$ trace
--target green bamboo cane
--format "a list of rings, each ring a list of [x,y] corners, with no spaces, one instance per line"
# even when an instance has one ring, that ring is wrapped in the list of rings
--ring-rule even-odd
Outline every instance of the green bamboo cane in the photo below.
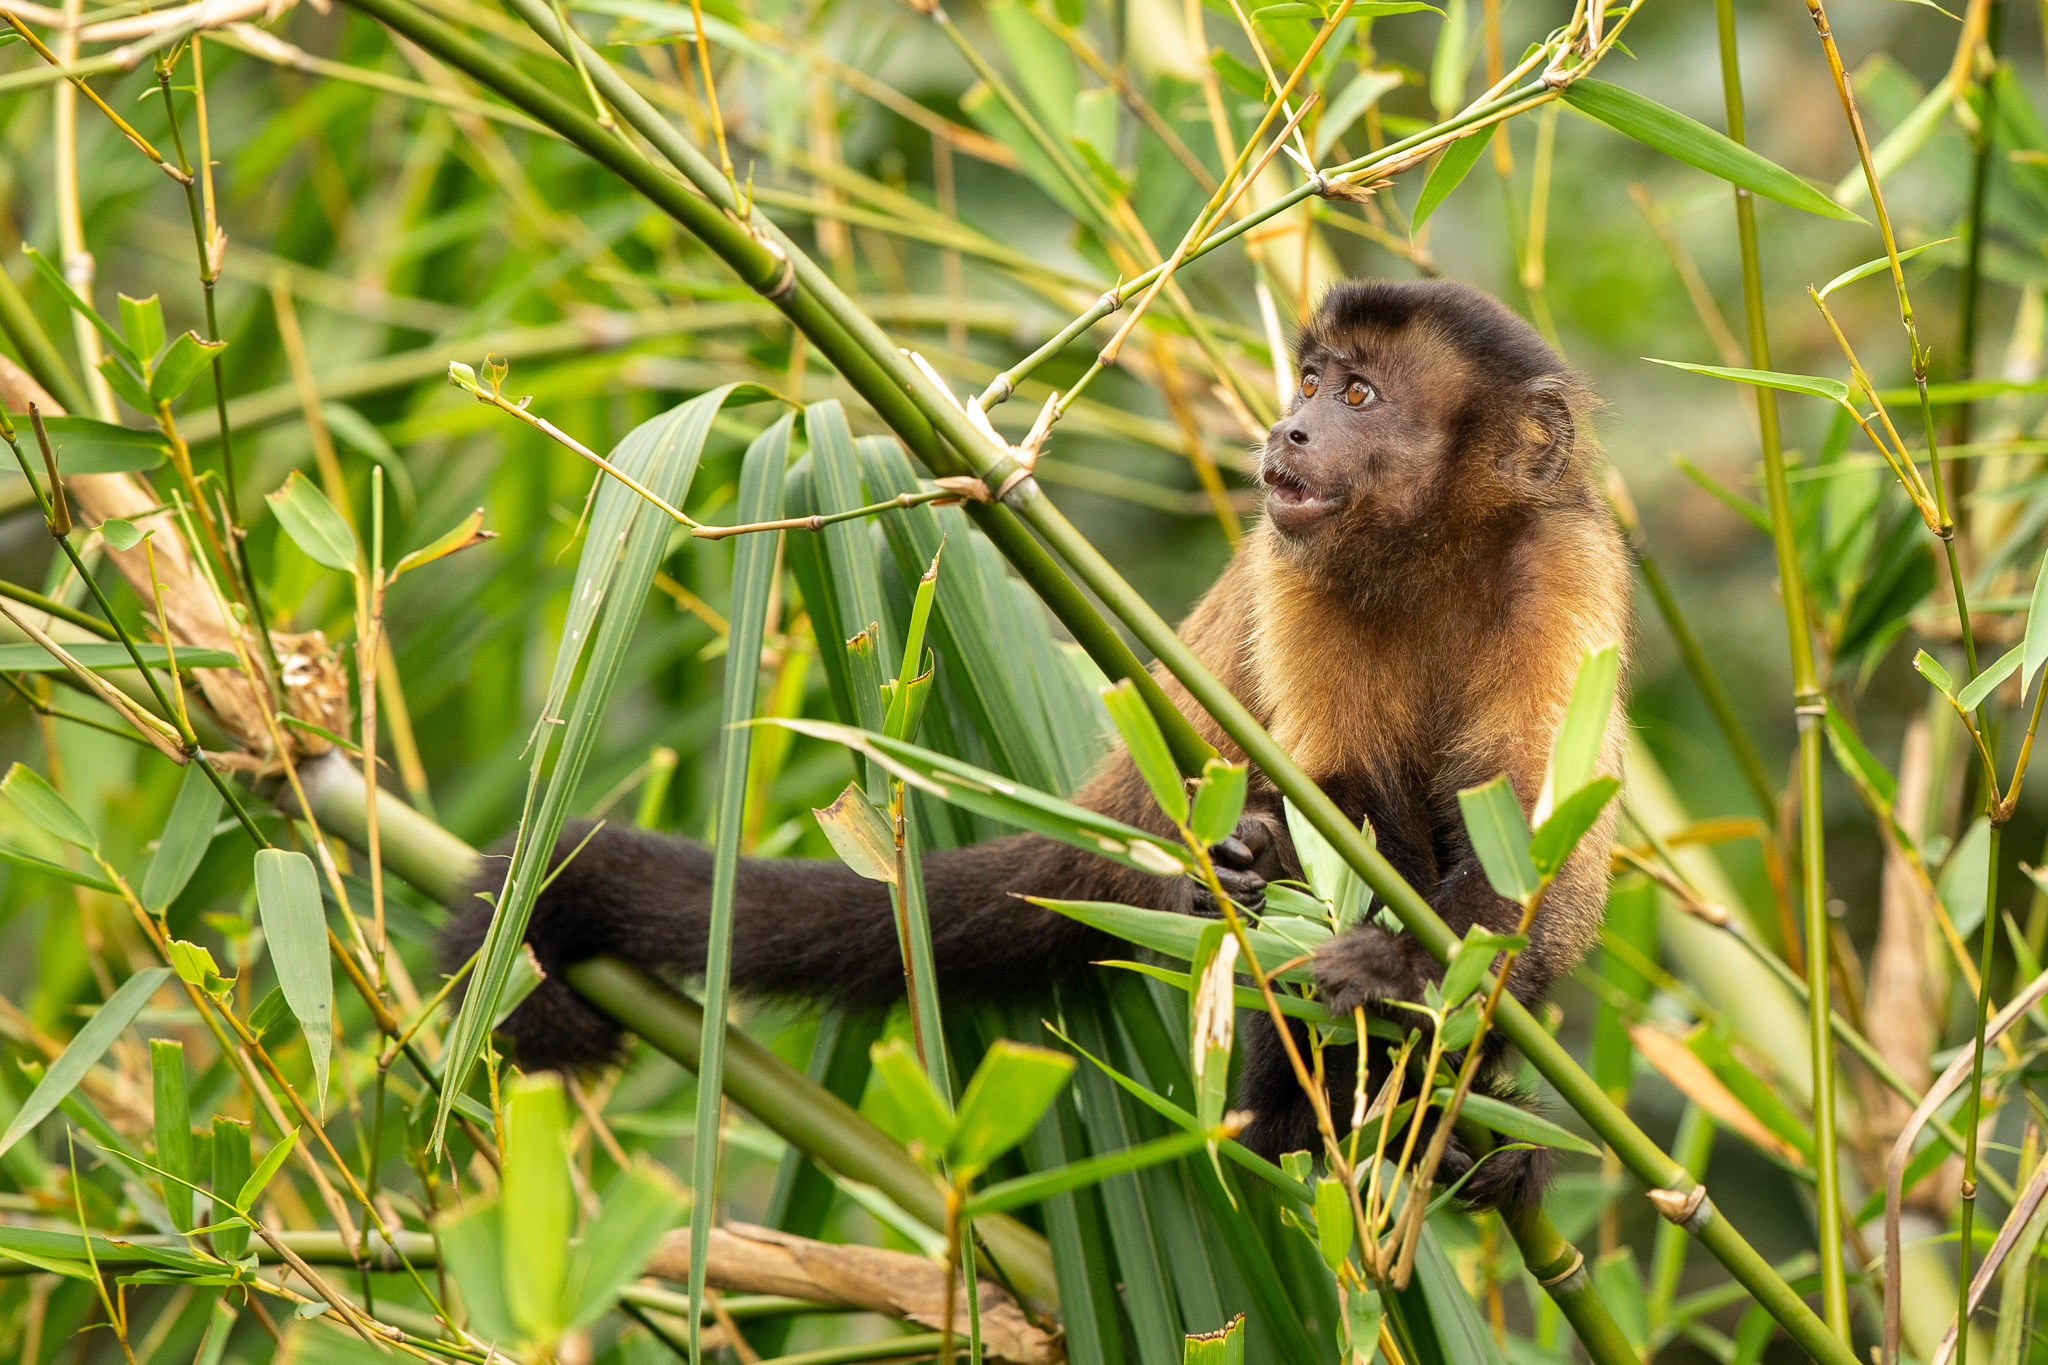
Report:
[[[970,474],[1005,496],[1015,518],[973,503],[994,542],[1112,676],[1134,676],[1142,687],[1152,680],[1121,665],[1135,656],[1030,536],[1042,537],[1320,830],[1426,948],[1446,960],[1457,941],[1446,925],[1115,571],[1048,501],[1011,452],[987,440],[950,398],[933,392],[857,309],[829,307],[806,279],[819,273],[792,243],[770,251],[763,241],[712,204],[714,171],[701,199],[655,168],[583,113],[457,32],[401,0],[349,0],[355,7],[386,23],[549,124],[701,238],[754,288],[782,308],[936,474]],[[1717,1216],[1701,1188],[1607,1097],[1525,1007],[1510,996],[1503,999],[1497,1024],[1642,1180],[1669,1198],[1669,1216],[1681,1219],[1811,1355],[1832,1365],[1852,1365],[1854,1357],[1734,1228]],[[1153,683],[1147,697],[1183,766],[1208,747]],[[1514,102],[1510,95],[1460,117],[1467,123]],[[858,332],[880,343],[872,352],[854,341]],[[1246,231],[1260,219],[1252,215],[1232,227]],[[1237,234],[1228,230],[1208,240],[1214,246]],[[1315,192],[1313,185],[1297,190],[1292,203]],[[1285,196],[1262,213],[1291,206]],[[966,458],[939,444],[939,434]]]
[[[1587,1271],[1583,1254],[1563,1237],[1539,1204],[1503,1213],[1503,1222],[1522,1254],[1525,1266],[1563,1312],[1594,1365],[1639,1365],[1641,1361],[1600,1298]]]
[[[1814,1103],[1817,1238],[1824,1311],[1829,1330],[1846,1345],[1850,1331],[1842,1240],[1835,1102],[1834,1055],[1831,1034],[1829,925],[1826,907],[1824,821],[1821,785],[1823,724],[1826,702],[1818,678],[1792,519],[1774,393],[1757,389],[1762,456],[1792,664],[1793,700],[1798,732],[1797,776],[1801,825],[1800,855],[1807,958]],[[1771,368],[1752,195],[1737,187],[1735,197],[1751,366],[1764,371]],[[1737,144],[1746,143],[1746,122],[1732,0],[1715,0],[1728,135]]]

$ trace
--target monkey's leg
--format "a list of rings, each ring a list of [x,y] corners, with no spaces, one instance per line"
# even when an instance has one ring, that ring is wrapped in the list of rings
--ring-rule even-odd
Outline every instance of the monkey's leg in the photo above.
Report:
[[[555,978],[565,966],[600,955],[687,974],[701,971],[706,951],[713,861],[709,851],[690,841],[607,826],[564,863],[588,831],[582,825],[565,831],[556,851],[557,873],[536,902],[526,937],[548,978],[506,1021],[518,1061],[532,1070],[600,1066],[618,1051],[619,1029]],[[1106,955],[1112,940],[1089,928],[1016,899],[1021,894],[1129,900],[1159,899],[1170,885],[1038,836],[1023,835],[926,856],[922,867],[940,992],[987,1000],[1040,994],[1056,979]],[[856,1011],[885,1008],[904,993],[902,951],[887,885],[862,879],[836,860],[742,860],[736,885],[731,981],[742,992],[831,1002]],[[443,956],[451,971],[481,945],[494,911],[479,898],[460,911],[443,935]],[[499,855],[473,890],[495,890],[506,865]]]

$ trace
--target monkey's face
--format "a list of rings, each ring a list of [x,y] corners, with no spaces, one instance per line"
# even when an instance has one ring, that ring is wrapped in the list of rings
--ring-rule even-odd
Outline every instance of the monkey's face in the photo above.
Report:
[[[1432,496],[1445,445],[1445,426],[1433,390],[1396,352],[1378,346],[1358,345],[1343,347],[1305,347],[1291,410],[1271,429],[1259,463],[1269,522],[1289,541],[1317,539],[1345,523],[1363,519],[1383,525],[1403,523],[1418,513]]]
[[[1350,560],[1366,546],[1402,540],[1434,543],[1449,528],[1479,529],[1560,499],[1576,445],[1572,382],[1558,358],[1527,324],[1483,293],[1440,281],[1350,283],[1334,286],[1299,338],[1297,387],[1290,409],[1272,428],[1259,459],[1269,525],[1298,553],[1328,552]]]

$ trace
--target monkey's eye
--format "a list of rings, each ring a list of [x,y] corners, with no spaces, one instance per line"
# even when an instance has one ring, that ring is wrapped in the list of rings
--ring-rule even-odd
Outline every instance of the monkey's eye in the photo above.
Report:
[[[1300,395],[1302,399],[1312,398],[1318,390],[1319,384],[1318,377],[1313,373],[1303,373],[1300,384]]]
[[[1348,387],[1344,395],[1344,400],[1349,406],[1360,407],[1377,400],[1377,394],[1372,386],[1360,380],[1354,380]]]

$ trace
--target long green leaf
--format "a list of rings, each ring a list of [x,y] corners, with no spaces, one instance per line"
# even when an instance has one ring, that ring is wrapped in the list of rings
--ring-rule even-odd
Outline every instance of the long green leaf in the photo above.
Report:
[[[1650,362],[1696,373],[1782,391],[1803,393],[1826,398],[1837,403],[1848,404],[1849,387],[1841,381],[1825,377],[1705,365],[1646,357]]]
[[[1430,171],[1411,217],[1411,232],[1417,231],[1458,186],[1482,156],[1495,130],[1488,128],[1453,141],[1446,147]]]
[[[575,1198],[569,1173],[568,1122],[562,1081],[557,1075],[520,1077],[511,1084],[504,1108],[503,1201],[517,1220],[500,1242],[502,1283],[514,1323],[533,1340],[552,1341],[566,1325],[564,1294],[568,1275],[568,1250],[575,1219]]]
[[[317,873],[305,853],[266,848],[255,853],[254,874],[260,917],[279,985],[305,1037],[312,1060],[316,1097],[324,1105],[333,1032],[333,990],[326,926]]]
[[[1003,1212],[1033,1204],[1060,1193],[1101,1182],[1112,1177],[1192,1154],[1204,1147],[1208,1136],[1201,1132],[1176,1134],[1123,1151],[1080,1161],[1051,1171],[1041,1172],[988,1186],[969,1198],[964,1209],[969,1216],[978,1217],[988,1213]]]
[[[569,1264],[565,1290],[566,1330],[575,1331],[595,1321],[616,1300],[619,1289],[642,1275],[651,1255],[684,1208],[686,1196],[666,1172],[644,1160],[621,1173],[603,1197],[598,1215],[589,1222]]]
[[[707,1017],[723,1019],[727,1012],[737,871],[744,824],[753,728],[747,723],[754,715],[762,644],[776,561],[776,538],[765,533],[741,536],[735,551],[719,742],[719,785],[704,983]],[[792,417],[784,417],[751,444],[744,458],[735,515],[742,524],[779,518]],[[694,1142],[692,1186],[699,1195],[693,1202],[689,1290],[694,1302],[702,1302],[719,1148],[717,1139]],[[694,1130],[701,1135],[720,1133],[725,1032],[714,1028],[705,1035],[699,1069]],[[701,1315],[692,1315],[689,1334],[693,1355],[701,1352]]]
[[[973,1176],[1017,1144],[1034,1127],[1071,1077],[1075,1064],[1071,1056],[1000,1039],[987,1053],[968,1085],[953,1124],[948,1156],[956,1172]]]
[[[449,1033],[445,1074],[431,1142],[439,1148],[455,1095],[461,1092],[496,1017],[497,1004],[523,946],[525,930],[624,660],[635,626],[667,546],[671,521],[629,488],[608,477],[597,488],[568,615],[535,734],[532,763],[520,827],[503,890],[460,1011]],[[635,428],[613,453],[612,462],[673,506],[685,500],[714,417],[735,386],[726,384]],[[571,689],[580,674],[581,684],[572,701]]]
[[[175,1227],[185,1231],[194,1226],[191,1184],[198,1179],[194,1164],[190,1110],[182,1042],[153,1038],[150,1043],[154,1132],[158,1165],[173,1178],[162,1181],[165,1205]]]
[[[2035,580],[2030,599],[2023,643],[2023,691],[2031,689],[2033,678],[2048,659],[2048,558],[2044,558]]]
[[[1857,222],[1865,221],[1795,175],[1711,128],[1636,93],[1590,78],[1582,78],[1565,87],[1564,98],[1572,107],[1661,152],[1764,197],[1828,218]]]
[[[60,469],[64,475],[148,471],[161,465],[169,456],[169,445],[159,433],[128,428],[83,417],[67,415],[43,418]]]
[[[1186,961],[1193,961],[1206,921],[1191,916],[1106,902],[1083,902],[1031,898],[1031,902],[1147,948]],[[1327,925],[1308,920],[1289,918],[1284,933],[1272,926],[1246,929],[1247,937],[1262,966],[1271,968],[1312,951],[1333,934]],[[1309,983],[1314,979],[1304,967],[1294,967],[1279,979]]]
[[[1500,896],[1520,902],[1534,894],[1539,884],[1537,870],[1530,854],[1530,832],[1520,804],[1506,773],[1483,785],[1458,792],[1458,800],[1469,838],[1492,887]]]
[[[1558,804],[1591,781],[1598,763],[1614,701],[1619,665],[1619,646],[1611,643],[1587,652],[1580,664],[1566,709],[1555,736],[1543,786],[1536,803],[1532,821],[1539,828]]]
[[[1131,759],[1162,810],[1177,823],[1186,820],[1188,809],[1186,789],[1156,721],[1130,679],[1125,679],[1103,690],[1102,697],[1112,719],[1122,736]]]
[[[186,886],[210,846],[222,805],[222,798],[198,763],[186,765],[180,788],[143,880],[140,897],[145,907],[160,914]]]
[[[152,994],[172,975],[169,968],[151,968],[128,978],[77,1033],[27,1098],[0,1138],[0,1154],[5,1152],[56,1108],[141,1011]]]
[[[87,825],[47,780],[33,770],[17,762],[11,766],[4,778],[0,778],[0,795],[5,795],[28,819],[59,840],[91,852],[97,849],[97,840]]]
[[[1035,791],[963,762],[885,736],[829,722],[781,718],[773,722],[812,737],[843,744],[868,757],[913,787],[1008,824],[1042,833],[1154,875],[1177,875],[1188,869],[1185,851],[1152,835],[1066,801]]]
[[[134,669],[134,660],[125,645],[115,641],[64,643],[64,649],[86,668],[96,671]],[[65,672],[68,666],[37,644],[0,645],[0,672]],[[236,656],[228,651],[178,648],[175,655],[180,668],[229,668],[239,666]],[[169,658],[165,646],[138,642],[136,650],[145,664],[152,667],[167,667]]]
[[[317,563],[336,571],[352,572],[356,571],[359,548],[353,531],[321,491],[297,471],[293,471],[281,487],[266,497],[279,523],[294,544]]]

